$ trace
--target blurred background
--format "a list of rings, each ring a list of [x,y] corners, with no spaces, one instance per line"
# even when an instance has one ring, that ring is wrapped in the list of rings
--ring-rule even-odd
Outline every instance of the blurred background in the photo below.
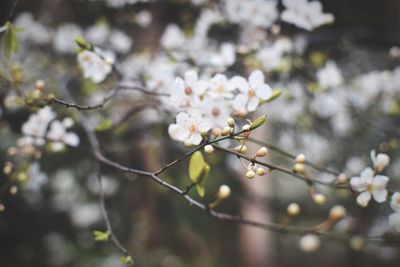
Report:
[[[279,34],[291,39],[295,47],[304,47],[291,56],[289,69],[265,70],[267,81],[283,89],[282,97],[260,109],[271,117],[265,127],[257,132],[255,138],[267,141],[295,155],[302,152],[313,162],[353,176],[371,164],[370,151],[374,149],[388,153],[392,159],[388,173],[391,191],[399,190],[400,172],[399,150],[400,126],[400,59],[400,2],[395,0],[322,0],[323,10],[335,16],[335,23],[309,32],[282,22]],[[115,233],[133,255],[136,266],[200,266],[288,266],[343,266],[400,266],[400,246],[383,243],[368,243],[362,251],[356,251],[346,243],[323,239],[321,249],[312,254],[304,254],[298,247],[299,236],[265,231],[215,220],[190,206],[178,196],[143,178],[118,172],[103,166],[106,204]],[[79,35],[97,37],[94,25],[107,25],[108,36],[101,43],[117,52],[117,59],[124,63],[122,71],[126,77],[150,63],[147,54],[155,55],[160,47],[160,39],[168,23],[175,23],[190,33],[204,7],[187,1],[117,1],[61,0],[21,0],[14,6],[14,1],[2,0],[0,4],[0,26],[10,19],[28,28],[21,34],[18,60],[25,69],[24,77],[27,82],[42,78],[55,93],[61,80],[78,100],[90,98],[95,103],[97,90],[104,92],[117,77],[98,87],[77,77],[80,73],[76,65],[75,44],[66,36]],[[6,209],[0,214],[0,267],[91,267],[124,266],[119,261],[119,253],[111,243],[94,242],[92,230],[105,230],[98,203],[99,198],[94,162],[85,149],[87,141],[82,137],[82,149],[70,149],[61,154],[44,153],[39,161],[41,170],[34,173],[36,182],[32,187],[20,188],[16,195],[9,194],[7,176],[0,174],[1,201]],[[283,222],[288,203],[297,202],[302,205],[302,215],[292,223],[298,225],[313,225],[324,220],[331,206],[337,204],[345,205],[352,218],[338,225],[336,230],[347,229],[353,224],[352,234],[376,235],[388,231],[387,217],[391,208],[374,203],[364,210],[356,206],[353,195],[346,192],[317,188],[327,196],[327,205],[321,207],[311,202],[304,182],[276,173],[264,179],[249,182],[236,158],[218,152],[205,157],[212,168],[211,178],[207,183],[206,202],[211,202],[219,184],[229,184],[233,195],[219,206],[218,210],[264,221]],[[168,123],[162,110],[152,109],[135,114],[116,127],[99,130],[98,135],[108,156],[128,166],[155,171],[187,150],[173,142],[167,134]],[[9,108],[7,104],[11,90],[7,82],[1,80],[0,162],[2,167],[9,157],[7,150],[15,145],[22,124],[28,119],[30,111],[25,107]],[[123,94],[115,99],[118,104],[103,111],[92,111],[88,113],[98,123],[105,123],[106,119],[120,120],[138,95]],[[328,90],[322,90],[316,74],[329,59],[336,62],[344,81]],[[240,36],[238,26],[222,24],[208,32],[219,42],[226,40],[235,42]],[[184,189],[190,182],[187,177],[188,162],[184,161],[163,177]],[[249,73],[253,63],[238,55],[245,66],[233,65],[227,73]],[[268,160],[279,165],[291,167],[293,161],[271,151]],[[73,116],[63,107],[54,107],[61,116]],[[333,178],[323,173],[313,172],[313,176],[328,180]],[[83,137],[82,128],[78,125],[73,129]],[[251,151],[256,151],[260,145],[249,145]],[[63,34],[62,27],[70,27]],[[150,96],[142,101],[152,101]]]

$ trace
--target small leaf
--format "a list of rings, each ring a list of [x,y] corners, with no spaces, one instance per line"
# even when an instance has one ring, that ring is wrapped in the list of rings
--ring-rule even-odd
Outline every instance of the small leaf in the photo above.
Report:
[[[100,242],[104,241],[108,241],[111,235],[111,232],[110,231],[104,232],[95,230],[94,232],[93,230],[93,233],[95,241],[100,241]]]
[[[131,256],[127,255],[129,256],[121,256],[120,258],[120,262],[124,264],[131,265],[135,264],[134,263],[134,262]]]
[[[18,41],[15,29],[14,28],[11,24],[10,24],[6,31],[4,35],[4,43],[6,58],[9,59],[10,59],[12,53],[16,53],[18,50]]]
[[[85,50],[91,50],[93,49],[93,45],[82,37],[81,36],[77,36],[75,39],[76,44],[82,49]]]
[[[250,125],[250,130],[256,129],[257,128],[263,125],[265,122],[267,118],[267,116],[266,115],[262,115],[262,116],[258,118],[253,122]]]
[[[191,180],[195,183],[197,183],[206,165],[202,154],[200,151],[196,151],[191,157],[190,159],[189,166],[189,176]]]
[[[108,118],[103,119],[96,127],[95,130],[98,131],[105,131],[111,128],[113,124],[112,120]]]
[[[276,99],[281,95],[282,91],[279,89],[274,89],[271,96],[264,102],[271,102]]]
[[[205,189],[204,185],[198,184],[196,186],[196,190],[199,196],[202,198],[205,196]]]

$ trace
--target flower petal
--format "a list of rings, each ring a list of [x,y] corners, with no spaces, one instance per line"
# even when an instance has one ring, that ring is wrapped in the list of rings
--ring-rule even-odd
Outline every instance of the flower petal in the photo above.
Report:
[[[272,90],[270,86],[266,84],[261,84],[263,85],[258,86],[256,90],[256,95],[263,100],[267,100],[272,94]]]
[[[377,190],[373,192],[373,198],[374,198],[376,202],[381,203],[385,202],[387,198],[388,193],[386,189],[382,189],[384,190]]]
[[[366,190],[367,189],[367,185],[364,181],[364,180],[359,177],[354,177],[350,179],[350,184],[352,188],[352,189],[358,192],[362,192]]]
[[[247,110],[250,112],[255,111],[257,108],[259,104],[259,99],[260,98],[252,96],[254,97],[250,97],[250,98],[247,105]]]
[[[367,206],[371,198],[371,194],[368,192],[364,192],[360,194],[357,198],[357,203],[362,206],[365,207]]]
[[[239,76],[233,76],[235,77],[231,78],[229,82],[232,87],[235,88],[239,89],[241,92],[246,93],[247,93],[250,86],[249,85],[247,81],[243,77]]]
[[[252,72],[249,77],[249,82],[251,86],[251,87],[255,88],[259,86],[260,85],[264,84],[264,75],[260,70],[256,70]]]

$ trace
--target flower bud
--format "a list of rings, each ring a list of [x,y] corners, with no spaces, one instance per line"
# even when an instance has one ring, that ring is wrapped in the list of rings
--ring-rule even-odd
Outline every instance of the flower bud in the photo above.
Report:
[[[257,151],[256,156],[257,157],[262,157],[266,156],[267,152],[268,154],[268,149],[266,147],[262,147]]]
[[[305,163],[306,158],[304,154],[299,154],[295,159],[295,163]]]
[[[18,151],[16,147],[9,147],[7,150],[7,154],[12,157],[13,156],[15,156],[18,152]]]
[[[227,126],[225,127],[224,127],[221,133],[222,136],[226,136],[232,133],[232,128]]]
[[[348,180],[348,178],[346,174],[342,173],[337,176],[337,181],[340,183],[346,183]]]
[[[242,126],[242,130],[245,132],[251,131],[250,130],[250,125],[248,124],[246,124]]]
[[[299,245],[301,250],[307,253],[310,253],[316,251],[320,246],[320,239],[317,235],[313,234],[306,234],[308,235],[304,235],[300,240]]]
[[[236,147],[235,146],[234,151],[235,151],[239,153],[245,153],[247,151],[247,147],[244,145],[240,145]]]
[[[231,190],[229,186],[225,185],[221,185],[219,188],[217,195],[217,198],[221,200],[225,199],[229,197],[231,193]]]
[[[13,164],[10,162],[6,162],[3,169],[3,173],[7,175],[11,173],[13,168]]]
[[[296,203],[292,203],[288,205],[287,210],[287,214],[290,216],[297,216],[300,212],[300,206]]]
[[[229,117],[231,118],[228,118],[227,123],[228,126],[233,128],[235,126],[235,122],[233,118]]]
[[[329,218],[334,221],[338,221],[342,219],[346,216],[346,210],[343,206],[339,205],[335,205],[337,206],[332,207],[330,211]]]
[[[28,176],[26,172],[20,172],[19,174],[18,172],[17,178],[19,182],[23,182],[27,180]]]
[[[374,164],[374,168],[379,172],[383,171],[388,164],[390,163],[390,159],[388,155],[386,154],[379,153],[376,157],[376,160]]]
[[[204,151],[209,154],[210,154],[214,152],[214,147],[211,145],[207,145],[204,147]]]
[[[1,203],[0,204],[0,212],[3,212],[5,210],[5,206]]]
[[[299,174],[303,174],[305,173],[305,169],[304,164],[300,163],[295,163],[293,169],[294,172]]]
[[[256,174],[260,176],[263,176],[267,174],[267,170],[266,169],[262,167],[258,167],[256,171]]]
[[[313,195],[313,199],[316,204],[320,205],[324,205],[326,202],[326,198],[323,194],[319,193],[317,193]]]
[[[12,186],[11,188],[10,186],[9,192],[12,196],[13,195],[17,194],[18,190],[17,186]]]
[[[203,131],[200,133],[202,137],[206,137],[208,135],[208,131]]]
[[[252,179],[255,178],[256,174],[253,170],[249,170],[248,172],[247,170],[246,176],[248,179]]]
[[[212,134],[216,136],[220,136],[222,132],[222,130],[220,128],[216,127],[212,129]]]
[[[362,251],[364,249],[365,245],[365,241],[362,237],[358,236],[354,236],[356,237],[352,237],[349,242],[350,242],[350,246],[353,250],[358,251]]]
[[[34,86],[36,90],[43,91],[45,87],[45,82],[42,80],[38,80],[36,81]]]

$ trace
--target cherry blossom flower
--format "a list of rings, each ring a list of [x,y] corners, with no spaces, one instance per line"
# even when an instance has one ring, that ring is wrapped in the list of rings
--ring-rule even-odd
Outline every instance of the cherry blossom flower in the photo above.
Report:
[[[179,109],[189,110],[200,105],[201,101],[200,96],[204,94],[208,86],[207,81],[199,80],[198,73],[194,70],[190,70],[184,73],[184,79],[177,77],[174,83],[173,89],[171,93],[171,101],[172,105],[173,105]]]
[[[84,78],[90,78],[93,82],[98,83],[104,81],[107,76],[112,70],[112,65],[114,62],[114,58],[112,54],[104,52],[100,50],[96,50],[96,52],[85,50],[78,54],[78,62],[83,71]]]
[[[229,99],[233,98],[233,94],[234,88],[225,75],[221,74],[218,73],[210,79],[209,86],[208,95],[209,95],[213,98],[225,98]]]
[[[386,186],[389,180],[388,176],[378,175],[374,176],[374,171],[369,167],[362,171],[360,177],[355,177],[351,178],[350,183],[351,187],[356,191],[360,193],[357,199],[358,204],[364,207],[367,206],[372,196],[376,202],[381,203],[385,202],[389,191],[386,190]]]
[[[384,168],[390,163],[390,159],[388,155],[386,154],[380,153],[378,154],[377,155],[375,150],[372,150],[370,156],[372,160],[374,165],[374,169],[378,171],[379,172],[383,171]]]
[[[50,107],[47,106],[39,110],[36,114],[30,115],[29,120],[22,125],[22,132],[26,137],[22,143],[26,144],[37,145],[43,145],[45,142],[44,138],[46,134],[46,132],[48,125],[56,116]]]
[[[66,132],[65,126],[62,122],[55,120],[57,121],[52,122],[50,126],[49,133],[48,131],[47,137],[53,141],[52,146],[52,150],[55,152],[61,151],[65,146],[65,144],[76,147],[79,143],[79,137],[74,133],[70,132]]]
[[[340,70],[334,61],[328,61],[325,66],[321,69],[317,71],[317,77],[319,85],[323,87],[324,88],[330,88],[338,86],[343,83],[343,78]]]
[[[211,126],[210,122],[201,115],[201,113],[197,112],[188,113],[184,112],[179,112],[176,118],[176,124],[171,124],[168,129],[170,136],[175,140],[184,142],[187,146],[193,145],[199,145],[202,139],[201,133],[210,130]]]
[[[166,49],[176,49],[182,47],[186,40],[185,36],[183,32],[178,26],[174,24],[169,24],[166,28],[162,36],[160,41],[162,46]]]
[[[286,22],[291,23],[295,25],[300,28],[310,31],[320,26],[334,21],[334,16],[329,13],[322,13],[322,4],[318,1],[314,1],[308,2],[308,0],[283,0],[283,5],[287,8],[281,14],[281,19]]]
[[[201,106],[201,110],[204,115],[206,119],[208,119],[211,123],[212,128],[214,127],[218,127],[222,128],[227,125],[227,121],[229,118],[231,113],[231,109],[229,106],[229,102],[225,100],[226,101],[219,99],[212,99],[208,98],[203,102]]]
[[[239,89],[240,93],[235,97],[233,104],[234,109],[242,113],[245,113],[255,111],[258,106],[262,100],[267,100],[272,94],[272,90],[269,85],[264,82],[264,76],[262,72],[258,70],[251,72],[248,81],[242,77],[238,76],[233,77],[230,82],[235,88]]]

